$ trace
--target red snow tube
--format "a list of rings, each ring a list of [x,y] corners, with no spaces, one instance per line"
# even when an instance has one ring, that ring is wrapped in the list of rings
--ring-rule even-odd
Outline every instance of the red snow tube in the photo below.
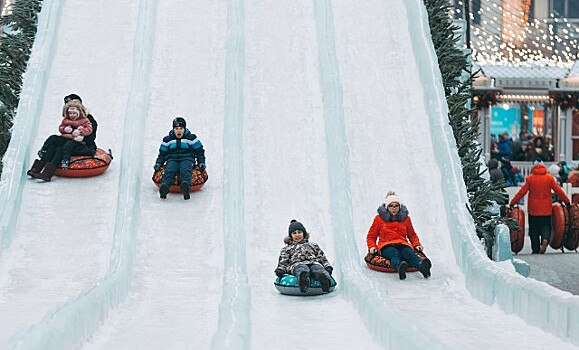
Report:
[[[100,175],[107,170],[113,158],[110,149],[108,153],[100,148],[97,148],[94,156],[72,156],[70,159],[69,165],[67,169],[59,168],[55,171],[55,175],[63,177],[88,177]]]
[[[199,167],[195,166],[192,171],[191,192],[200,190],[208,180],[208,175],[206,170],[201,171]],[[160,187],[162,178],[165,171],[165,166],[163,166],[158,170],[154,172],[152,179],[158,188]],[[180,193],[180,185],[179,177],[180,176],[176,175],[173,182],[170,186],[170,192],[176,193]]]
[[[553,249],[560,249],[566,232],[568,232],[570,227],[569,213],[567,209],[563,207],[560,203],[553,203],[552,208],[552,231],[551,238],[549,244]]]
[[[368,267],[371,269],[382,272],[389,272],[393,273],[397,271],[395,268],[391,266],[391,262],[387,259],[382,257],[379,253],[372,253],[368,252],[364,259]],[[421,261],[426,259],[426,255],[422,252],[415,251],[415,254],[419,257]],[[409,272],[416,271],[418,270],[414,267],[409,266],[407,270]]]
[[[507,207],[505,212],[506,217],[510,218],[518,222],[520,230],[514,229],[515,228],[510,229],[510,235],[511,249],[515,254],[519,252],[523,249],[524,245],[525,223],[525,213],[523,209],[517,206],[511,209]]]
[[[579,246],[579,204],[573,203],[569,208],[570,225],[570,229],[565,236],[563,241],[563,245],[566,249],[571,250],[576,250]]]

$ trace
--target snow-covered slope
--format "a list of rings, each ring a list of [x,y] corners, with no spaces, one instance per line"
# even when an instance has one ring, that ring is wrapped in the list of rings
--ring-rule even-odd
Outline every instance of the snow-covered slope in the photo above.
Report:
[[[555,336],[472,297],[463,271],[464,253],[455,242],[457,222],[467,231],[473,228],[463,204],[452,210],[447,201],[465,197],[460,175],[447,176],[448,169],[461,169],[452,145],[440,141],[453,138],[444,121],[444,107],[433,108],[442,96],[434,76],[425,84],[425,71],[436,72],[429,41],[419,42],[425,20],[419,0],[373,1],[291,1],[255,0],[150,2],[145,0],[99,2],[54,0],[45,2],[38,34],[0,188],[7,200],[2,202],[0,222],[3,245],[0,255],[0,347],[32,349],[183,349],[231,349],[386,348],[390,349],[577,348]],[[99,122],[98,145],[112,150],[116,157],[106,175],[91,179],[55,179],[50,184],[20,179],[44,138],[56,129],[63,95],[73,92],[80,94]],[[367,269],[363,261],[366,232],[386,191],[394,188],[410,210],[413,222],[434,265],[431,280],[412,272],[406,280]],[[290,219],[300,219],[334,265],[338,286],[333,294],[307,298],[282,296],[273,288],[273,272]],[[179,193],[161,201],[150,178],[159,143],[177,114],[185,115],[189,127],[205,145],[210,181],[187,202]],[[503,269],[485,260],[483,268]]]

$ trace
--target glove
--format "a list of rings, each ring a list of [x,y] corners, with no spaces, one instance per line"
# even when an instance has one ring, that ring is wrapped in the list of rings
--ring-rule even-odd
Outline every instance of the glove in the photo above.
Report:
[[[279,268],[275,270],[275,273],[277,277],[282,278],[285,274],[285,273],[281,268],[280,270]]]
[[[80,142],[83,141],[84,137],[85,136],[79,135],[74,137],[74,141]]]
[[[157,162],[154,166],[154,170],[157,171],[161,168],[162,164],[158,163]]]
[[[71,133],[73,130],[71,126],[67,126],[64,128],[64,132],[67,133]]]
[[[206,167],[205,163],[199,163],[199,167],[201,171],[203,171],[207,168]]]
[[[414,247],[415,250],[419,252],[422,252],[423,251],[423,247],[421,245],[417,245],[419,246]]]
[[[72,135],[75,137],[79,136],[81,133],[79,129],[76,129],[72,131]]]
[[[331,275],[332,275],[333,269],[331,266],[329,266],[325,268],[327,272]]]
[[[369,251],[371,254],[376,254],[378,250],[376,249],[378,248],[372,247],[374,248],[370,248]]]

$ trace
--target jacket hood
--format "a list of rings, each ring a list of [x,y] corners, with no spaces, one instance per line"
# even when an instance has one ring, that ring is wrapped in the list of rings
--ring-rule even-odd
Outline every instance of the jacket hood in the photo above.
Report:
[[[499,163],[498,160],[494,159],[491,159],[488,163],[488,168],[490,169],[494,169],[498,168]]]
[[[379,216],[386,222],[400,221],[401,222],[405,220],[408,217],[409,213],[408,209],[405,205],[401,204],[400,207],[399,211],[396,217],[389,212],[386,208],[385,204],[383,204],[378,207],[377,211]]]
[[[542,164],[536,164],[532,169],[532,174],[537,175],[543,175],[547,174],[547,170],[545,166]]]

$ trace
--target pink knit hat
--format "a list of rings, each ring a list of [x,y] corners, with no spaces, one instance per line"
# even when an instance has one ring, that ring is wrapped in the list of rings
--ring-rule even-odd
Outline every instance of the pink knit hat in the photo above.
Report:
[[[385,206],[388,207],[388,205],[392,203],[396,203],[401,204],[401,202],[400,200],[394,191],[388,191],[388,192],[385,197]]]

